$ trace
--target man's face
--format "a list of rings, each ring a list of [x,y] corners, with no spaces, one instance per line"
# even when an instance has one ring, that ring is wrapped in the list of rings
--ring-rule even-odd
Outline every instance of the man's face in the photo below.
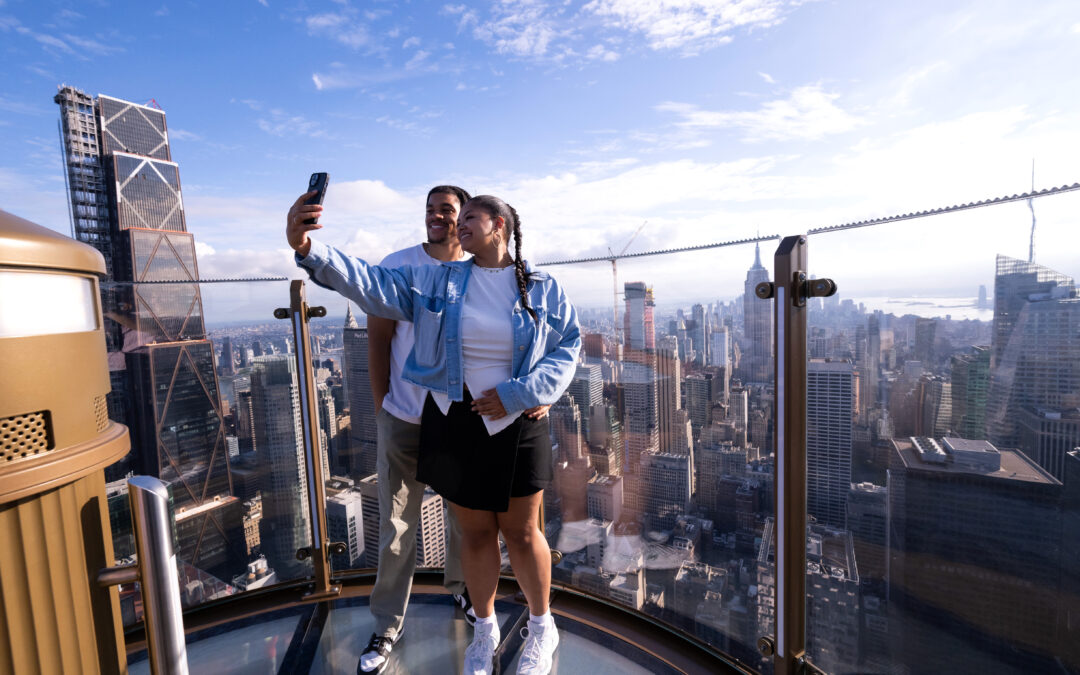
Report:
[[[426,224],[428,243],[442,244],[457,236],[457,222],[461,206],[456,195],[441,193],[434,193],[427,199],[426,214]]]

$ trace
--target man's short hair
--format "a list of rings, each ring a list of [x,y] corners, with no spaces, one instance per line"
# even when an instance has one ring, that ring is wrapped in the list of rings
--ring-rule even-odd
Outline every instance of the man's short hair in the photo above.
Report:
[[[471,197],[467,191],[457,186],[449,185],[439,185],[431,189],[427,196],[428,200],[434,194],[446,194],[454,196],[459,200],[459,208],[463,206]]]

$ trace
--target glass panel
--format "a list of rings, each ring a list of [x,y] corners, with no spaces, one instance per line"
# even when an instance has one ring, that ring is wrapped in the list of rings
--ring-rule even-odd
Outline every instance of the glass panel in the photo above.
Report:
[[[550,412],[556,478],[544,498],[546,529],[551,546],[564,554],[553,573],[554,582],[616,602],[660,620],[766,672],[771,665],[755,649],[757,639],[773,631],[772,450],[772,303],[755,298],[753,287],[768,276],[752,244],[618,262],[618,307],[613,306],[611,266],[604,262],[543,268],[558,278],[580,313],[584,346],[573,384]]]
[[[807,590],[809,657],[827,672],[1051,672],[1077,659],[1080,462],[1080,329],[1080,303],[1074,281],[1080,270],[1075,253],[1077,194],[1034,200],[1038,228],[1033,262],[1028,261],[1031,214],[1022,202],[856,230],[810,235],[810,272],[836,280],[839,295],[810,301],[808,392],[809,512]]]
[[[766,671],[772,666],[755,651],[757,638],[772,632],[774,583],[772,527],[772,305],[753,296],[753,287],[769,273],[756,260],[753,244],[709,251],[619,262],[618,334],[614,329],[610,268],[606,262],[544,268],[558,278],[580,313],[584,345],[573,383],[549,412],[554,481],[543,497],[548,541],[564,555],[553,571],[554,582],[609,599],[656,618]],[[335,428],[342,445],[331,444],[329,463],[335,475],[328,487],[328,524],[331,540],[348,542],[350,553],[334,560],[335,569],[376,565],[378,553],[378,497],[374,463],[375,443],[363,315],[348,316],[342,299],[318,295],[331,309],[330,317],[312,322],[313,343],[326,370],[321,376],[335,405],[335,424],[328,424],[327,407],[321,407],[323,429]],[[445,560],[446,523],[442,498],[428,491],[419,518],[417,566],[442,566]],[[504,552],[504,571],[511,571]]]
[[[367,316],[349,306],[341,296],[321,291],[309,284],[310,300],[328,306],[328,317],[311,321],[310,328],[313,363],[319,364],[316,372],[320,437],[331,479],[327,483],[327,524],[330,541],[346,543],[347,553],[331,556],[334,571],[376,568],[378,563],[380,522],[379,485],[376,469],[377,445],[374,401],[369,376]],[[443,497],[426,488],[417,517],[416,568],[441,568],[445,565],[449,522]]]
[[[272,320],[273,309],[288,304],[288,282],[146,284],[103,283],[112,393],[108,397],[110,418],[129,426],[133,452],[106,471],[115,558],[122,560],[134,554],[125,480],[135,474],[158,476],[170,488],[174,511],[175,537],[180,563],[181,600],[187,606],[311,574],[311,561],[296,561],[296,549],[310,545],[310,523],[300,429],[299,406],[289,322]],[[126,625],[141,619],[141,601],[135,588],[122,588],[121,601]],[[141,330],[144,325],[161,326],[157,313],[168,315],[169,323],[186,326],[177,337],[164,330]],[[172,304],[176,312],[156,312],[149,322],[143,295],[148,292],[160,308]],[[164,240],[158,250],[173,250]]]

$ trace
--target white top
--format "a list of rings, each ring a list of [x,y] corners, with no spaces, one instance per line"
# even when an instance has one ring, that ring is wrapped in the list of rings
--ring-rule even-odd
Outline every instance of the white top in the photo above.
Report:
[[[398,419],[415,424],[420,423],[427,390],[402,379],[402,373],[405,362],[413,347],[415,341],[413,323],[406,321],[397,321],[394,334],[391,341],[389,390],[381,406]],[[439,264],[440,261],[430,256],[421,243],[390,254],[383,259],[379,266],[391,268]]]
[[[514,267],[486,268],[474,265],[462,305],[462,348],[465,383],[474,399],[482,396],[483,392],[511,379],[513,355],[513,331],[511,319],[514,306],[519,297]],[[483,420],[489,435],[494,435],[512,424],[520,412],[493,421],[486,415]],[[449,410],[450,402],[446,395],[432,392],[433,399],[445,415]]]

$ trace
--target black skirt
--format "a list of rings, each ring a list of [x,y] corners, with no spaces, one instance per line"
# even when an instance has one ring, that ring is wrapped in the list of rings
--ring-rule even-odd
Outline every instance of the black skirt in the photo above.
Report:
[[[421,435],[416,479],[428,485],[450,502],[471,509],[502,512],[508,511],[510,498],[531,495],[549,486],[553,477],[552,454],[548,419],[530,420],[522,414],[509,426],[493,436],[489,436],[480,414],[471,410],[472,398],[467,390],[463,402],[452,402],[447,415],[443,414],[430,395],[426,399],[421,422]]]

